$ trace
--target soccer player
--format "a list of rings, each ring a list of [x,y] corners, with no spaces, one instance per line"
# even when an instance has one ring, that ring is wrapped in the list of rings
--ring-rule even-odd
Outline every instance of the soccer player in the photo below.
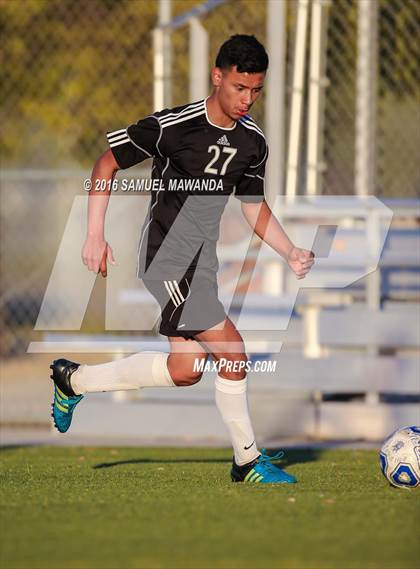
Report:
[[[170,338],[171,354],[143,352],[113,362],[91,366],[78,364],[65,359],[56,360],[51,366],[55,390],[53,406],[54,424],[60,432],[68,431],[76,405],[90,392],[193,385],[202,378],[194,365],[194,361],[205,361],[209,355],[220,364],[215,384],[217,406],[230,434],[234,453],[231,477],[234,482],[295,483],[295,478],[271,463],[275,459],[258,450],[247,405],[246,353],[241,335],[228,317],[218,297],[216,246],[221,215],[231,193],[240,201],[244,217],[258,235],[285,259],[298,279],[304,278],[314,262],[312,252],[294,246],[264,200],[264,175],[268,149],[263,133],[248,113],[262,91],[268,64],[267,52],[254,36],[234,35],[221,46],[211,76],[214,91],[208,98],[183,106],[157,112],[128,127],[108,133],[109,149],[97,160],[92,173],[92,189],[99,180],[111,181],[119,169],[125,169],[153,156],[152,177],[162,185],[152,195],[148,214],[141,233],[139,249],[138,275],[161,306],[160,332]],[[104,223],[109,194],[97,194],[91,189],[88,202],[88,231],[82,254],[83,261],[89,270],[106,275],[106,262],[114,264],[113,252],[104,235]]]

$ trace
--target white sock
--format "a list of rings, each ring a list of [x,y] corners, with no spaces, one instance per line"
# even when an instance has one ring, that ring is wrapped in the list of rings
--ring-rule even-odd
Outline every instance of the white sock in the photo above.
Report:
[[[174,387],[175,385],[170,375],[167,365],[168,354],[159,352],[142,352],[112,362],[96,365],[82,365],[71,375],[71,384],[75,394],[83,394],[89,392],[99,392],[138,389],[144,387]]]
[[[230,433],[233,447],[236,465],[243,465],[253,460],[259,456],[251,421],[248,410],[247,397],[247,379],[239,380],[230,380],[222,378],[218,375],[215,382],[216,392],[215,398],[217,407]]]

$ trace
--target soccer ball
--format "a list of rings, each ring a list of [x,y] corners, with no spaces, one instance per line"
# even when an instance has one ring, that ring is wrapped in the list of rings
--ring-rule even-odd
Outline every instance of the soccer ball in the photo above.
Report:
[[[420,427],[416,426],[408,426],[397,430],[387,438],[382,447],[380,454],[380,463],[382,472],[389,482],[394,486],[404,488],[412,488],[420,486]]]

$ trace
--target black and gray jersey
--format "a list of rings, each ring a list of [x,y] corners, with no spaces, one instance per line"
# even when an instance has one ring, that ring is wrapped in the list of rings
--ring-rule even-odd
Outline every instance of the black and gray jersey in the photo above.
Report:
[[[125,169],[153,157],[152,178],[160,181],[152,193],[150,206],[142,231],[140,240],[138,274],[151,279],[177,278],[198,268],[206,272],[217,272],[216,244],[219,234],[220,219],[228,198],[232,194],[242,202],[261,202],[264,198],[264,177],[268,148],[262,131],[249,115],[244,116],[230,128],[223,128],[212,123],[207,114],[206,99],[191,104],[157,112],[127,127],[107,134],[109,145],[120,168]]]

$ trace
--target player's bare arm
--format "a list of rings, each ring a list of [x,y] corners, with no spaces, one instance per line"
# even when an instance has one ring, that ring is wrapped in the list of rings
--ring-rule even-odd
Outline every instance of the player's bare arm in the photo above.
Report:
[[[93,169],[91,177],[91,189],[89,193],[88,204],[88,227],[86,240],[82,250],[82,259],[84,264],[92,271],[96,273],[100,272],[105,277],[107,273],[106,263],[115,264],[112,249],[109,244],[105,241],[104,232],[104,228],[105,216],[109,200],[110,192],[109,190],[98,192],[94,189],[101,186],[96,183],[100,180],[112,181],[119,167],[111,150],[109,149],[98,158]],[[104,188],[110,188],[110,184],[106,183]]]
[[[244,216],[257,235],[287,261],[289,266],[293,271],[298,279],[304,278],[311,268],[314,263],[314,256],[312,252],[301,248],[295,247],[265,201],[258,203],[242,203],[241,205]]]

